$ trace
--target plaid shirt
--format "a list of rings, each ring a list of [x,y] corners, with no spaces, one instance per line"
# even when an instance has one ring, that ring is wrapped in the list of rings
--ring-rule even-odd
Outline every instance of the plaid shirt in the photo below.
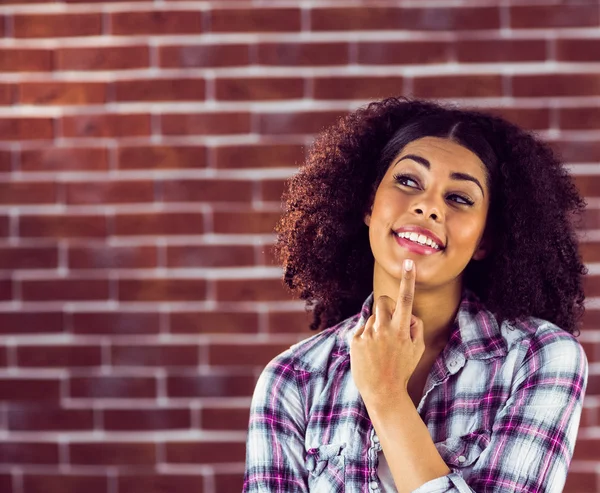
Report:
[[[542,319],[529,317],[511,326],[505,322],[501,327],[472,291],[465,289],[448,343],[431,368],[421,401],[417,409],[450,473],[421,485],[412,493],[457,492],[562,492],[574,449],[588,374],[588,363],[581,345],[571,334]],[[377,473],[380,444],[350,372],[349,342],[352,335],[370,317],[373,298],[372,293],[364,303],[360,313],[293,346],[273,359],[263,371],[257,383],[252,402],[247,441],[246,462],[243,491],[247,493],[341,492],[354,493],[374,493],[384,491]]]

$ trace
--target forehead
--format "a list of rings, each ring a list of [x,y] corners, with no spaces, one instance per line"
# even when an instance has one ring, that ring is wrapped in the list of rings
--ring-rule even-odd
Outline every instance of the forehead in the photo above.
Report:
[[[408,143],[398,155],[396,159],[409,154],[416,154],[429,160],[432,164],[432,168],[441,166],[451,168],[451,171],[466,171],[467,167],[472,172],[479,172],[482,176],[486,174],[486,170],[485,166],[478,156],[470,150],[463,146],[455,142],[448,139],[436,137],[424,137]]]

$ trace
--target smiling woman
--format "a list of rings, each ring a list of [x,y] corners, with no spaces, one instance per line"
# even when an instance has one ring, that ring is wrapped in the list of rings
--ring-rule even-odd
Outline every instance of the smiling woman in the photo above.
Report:
[[[392,98],[375,102],[342,119],[317,139],[306,164],[290,182],[284,197],[286,208],[279,223],[277,248],[287,286],[314,307],[312,329],[325,329],[274,358],[263,371],[254,392],[249,426],[244,492],[368,491],[417,492],[562,492],[574,448],[588,376],[588,361],[576,337],[583,308],[582,279],[586,272],[579,255],[573,220],[585,206],[565,168],[546,145],[528,133],[496,116],[424,102]]]

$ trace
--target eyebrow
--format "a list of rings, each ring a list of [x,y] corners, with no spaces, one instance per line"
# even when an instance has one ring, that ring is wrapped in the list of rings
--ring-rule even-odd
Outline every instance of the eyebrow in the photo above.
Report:
[[[450,173],[450,178],[454,180],[460,180],[471,181],[478,185],[481,190],[483,196],[486,197],[482,186],[478,179],[470,175],[465,173],[457,172]],[[409,155],[404,156],[397,161],[394,166],[403,160],[408,159],[412,160],[422,165],[429,170],[431,166],[430,162],[426,159],[420,156],[412,154],[407,154]]]

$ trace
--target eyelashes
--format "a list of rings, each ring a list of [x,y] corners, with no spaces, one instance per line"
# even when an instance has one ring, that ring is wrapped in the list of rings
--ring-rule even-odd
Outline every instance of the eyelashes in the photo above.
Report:
[[[406,184],[405,181],[411,181],[418,186],[418,183],[412,176],[404,174],[394,174],[393,177],[394,181],[399,184],[411,188],[418,188]],[[467,205],[471,206],[475,203],[470,199],[460,194],[451,194],[447,197],[456,197],[460,198],[464,202],[460,202],[454,201],[458,204]]]

